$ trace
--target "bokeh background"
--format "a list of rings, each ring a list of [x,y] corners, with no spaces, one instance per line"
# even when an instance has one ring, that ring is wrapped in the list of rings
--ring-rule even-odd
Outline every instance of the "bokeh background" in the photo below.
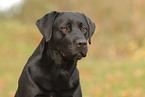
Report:
[[[49,12],[54,10],[59,11],[71,11],[84,12],[88,16],[94,21],[96,25],[96,29],[95,33],[92,38],[92,43],[89,47],[89,51],[87,57],[78,62],[78,67],[80,71],[80,77],[83,95],[83,97],[145,97],[145,1],[143,0],[22,0],[21,3],[15,5],[9,9],[0,12],[0,97],[13,97],[17,88],[17,82],[23,68],[28,59],[31,55],[39,43],[42,37],[35,24],[36,20],[41,17],[45,14]]]

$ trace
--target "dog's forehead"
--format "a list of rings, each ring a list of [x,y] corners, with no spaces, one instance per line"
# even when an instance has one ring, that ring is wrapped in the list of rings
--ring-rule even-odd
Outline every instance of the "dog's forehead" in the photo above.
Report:
[[[77,22],[84,22],[85,20],[83,16],[82,17],[81,13],[75,12],[62,12],[57,16],[56,21],[61,22],[66,22],[70,21]]]

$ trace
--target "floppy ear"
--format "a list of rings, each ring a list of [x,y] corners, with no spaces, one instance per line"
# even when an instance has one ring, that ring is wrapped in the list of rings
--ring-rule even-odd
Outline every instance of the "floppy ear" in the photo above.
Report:
[[[45,15],[41,18],[36,21],[36,24],[39,30],[43,36],[47,43],[51,38],[52,34],[52,32],[53,24],[56,17],[58,13],[59,12],[53,11]]]
[[[94,33],[96,25],[95,27],[95,23],[93,23],[89,17],[88,17],[83,13],[82,13],[89,27],[88,31],[90,32],[88,32],[89,44],[91,44],[91,37]]]

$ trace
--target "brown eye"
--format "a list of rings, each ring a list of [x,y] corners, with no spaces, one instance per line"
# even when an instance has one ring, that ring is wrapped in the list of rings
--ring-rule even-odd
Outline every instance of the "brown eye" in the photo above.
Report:
[[[87,27],[86,29],[84,26],[83,31],[87,31]]]
[[[69,30],[67,29],[69,28],[65,27],[60,28],[64,31]]]

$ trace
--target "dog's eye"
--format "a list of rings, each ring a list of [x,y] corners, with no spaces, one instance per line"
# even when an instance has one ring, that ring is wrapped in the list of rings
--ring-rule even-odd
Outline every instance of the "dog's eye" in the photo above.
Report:
[[[86,27],[83,27],[83,30],[84,32],[88,30],[87,29]]]
[[[64,31],[68,30],[68,27],[62,27],[60,28]]]

